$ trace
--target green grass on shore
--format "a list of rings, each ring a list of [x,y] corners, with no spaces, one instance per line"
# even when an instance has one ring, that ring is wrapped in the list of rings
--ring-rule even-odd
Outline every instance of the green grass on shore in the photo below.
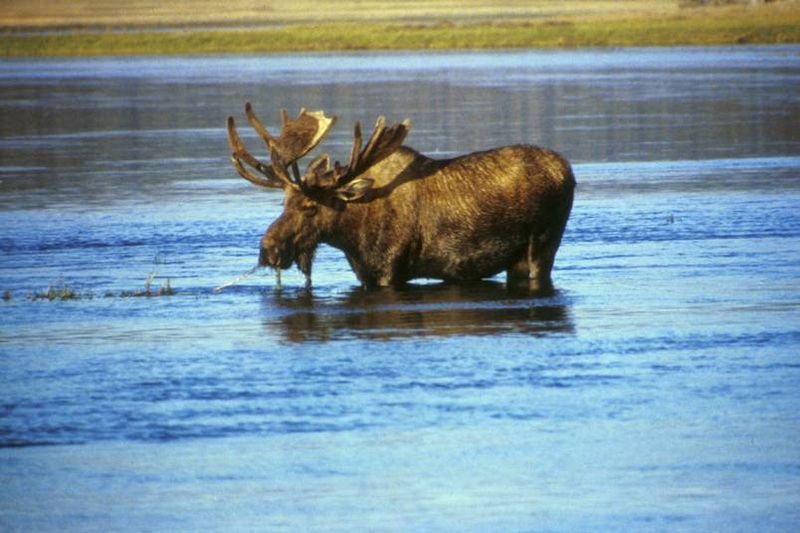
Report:
[[[447,49],[649,46],[800,43],[800,7],[793,5],[781,9],[743,7],[689,10],[676,15],[597,18],[575,18],[453,24],[445,21],[432,24],[339,23],[320,25],[295,25],[257,29],[146,31],[83,31],[36,34],[5,33],[0,40],[0,57],[138,55],[299,52],[352,50]]]

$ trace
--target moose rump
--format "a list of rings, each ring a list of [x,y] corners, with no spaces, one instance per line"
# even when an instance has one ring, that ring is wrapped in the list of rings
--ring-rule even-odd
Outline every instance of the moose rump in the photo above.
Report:
[[[531,146],[519,145],[471,154],[448,161],[429,160],[405,147],[374,169],[373,176],[395,176],[393,181],[373,185],[373,201],[348,205],[353,220],[348,223],[356,235],[340,243],[358,277],[367,285],[384,285],[386,281],[430,278],[461,282],[476,281],[505,271],[512,282],[527,281],[544,288],[550,284],[550,272],[571,207],[574,182],[569,164],[555,152]],[[403,160],[410,165],[401,170]],[[369,265],[381,265],[372,271]]]

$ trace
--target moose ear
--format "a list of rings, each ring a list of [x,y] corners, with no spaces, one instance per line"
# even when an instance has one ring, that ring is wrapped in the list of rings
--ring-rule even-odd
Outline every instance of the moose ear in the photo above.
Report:
[[[346,202],[351,202],[362,198],[373,186],[374,180],[367,178],[359,178],[343,186],[336,191],[336,196],[340,199]]]

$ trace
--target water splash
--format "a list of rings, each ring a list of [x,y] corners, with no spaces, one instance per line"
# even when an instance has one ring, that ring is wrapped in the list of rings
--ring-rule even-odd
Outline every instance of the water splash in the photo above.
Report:
[[[213,293],[219,293],[226,288],[238,284],[244,280],[249,278],[255,274],[261,267],[261,266],[257,264],[247,271],[235,278],[213,289]],[[278,277],[278,284],[280,284],[280,277]]]

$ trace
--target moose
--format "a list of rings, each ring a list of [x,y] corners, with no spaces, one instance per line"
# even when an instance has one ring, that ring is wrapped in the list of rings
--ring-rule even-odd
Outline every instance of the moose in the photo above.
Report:
[[[321,242],[343,251],[355,275],[365,288],[400,286],[415,278],[428,278],[457,283],[474,282],[506,271],[508,285],[523,283],[535,290],[552,290],[551,271],[573,203],[575,179],[569,162],[555,151],[531,145],[513,145],[447,159],[432,159],[402,144],[410,130],[410,120],[387,126],[384,116],[377,119],[373,132],[363,148],[361,125],[356,121],[349,161],[345,166],[326,154],[317,155],[301,174],[297,162],[315,148],[334,126],[337,117],[328,117],[321,111],[301,111],[293,120],[282,108],[280,136],[269,134],[247,101],[244,111],[250,124],[267,145],[269,164],[254,157],[245,147],[237,131],[233,116],[227,119],[227,130],[234,168],[245,179],[260,187],[284,189],[284,212],[268,227],[260,242],[259,266],[281,270],[296,265],[306,278],[306,285],[310,287],[314,253]]]

